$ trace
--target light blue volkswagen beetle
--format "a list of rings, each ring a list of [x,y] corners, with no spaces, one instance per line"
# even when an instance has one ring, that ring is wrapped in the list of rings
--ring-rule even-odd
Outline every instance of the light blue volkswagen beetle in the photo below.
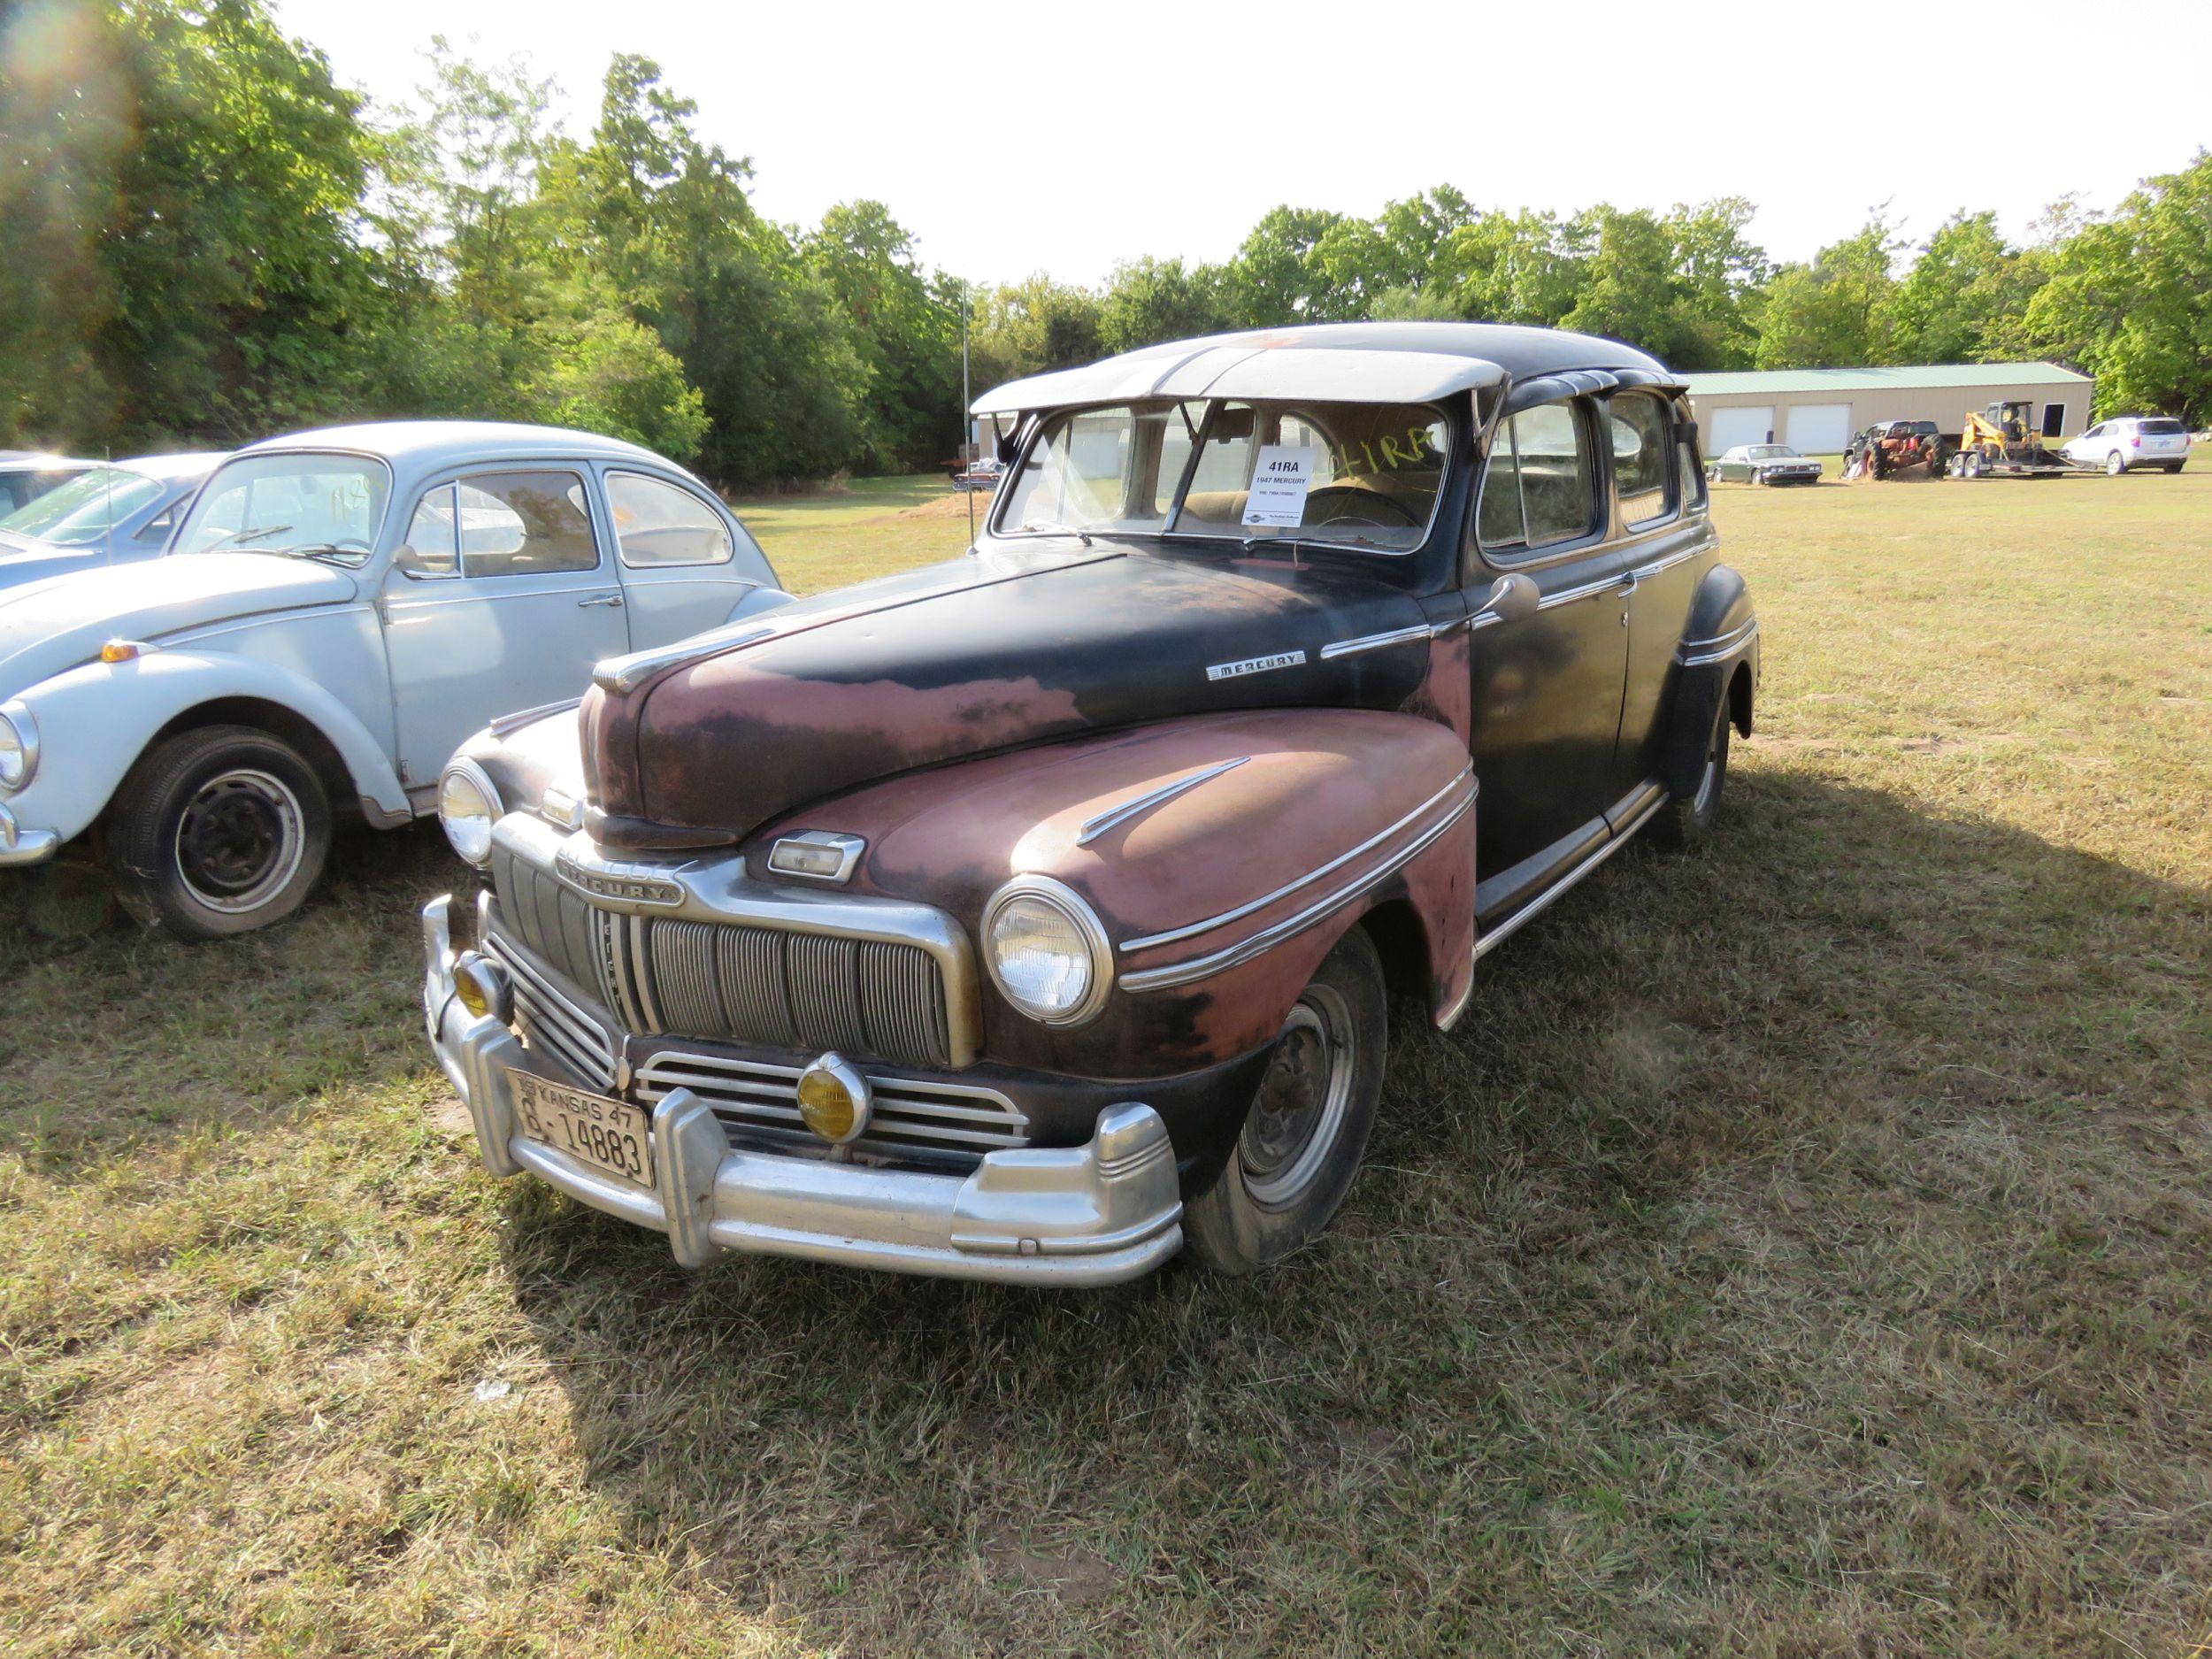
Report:
[[[297,910],[323,872],[334,817],[345,812],[387,829],[434,812],[442,766],[462,740],[504,712],[573,699],[599,660],[659,646],[787,601],[756,541],[697,478],[641,447],[583,432],[485,422],[363,424],[274,438],[238,451],[208,477],[157,560],[50,578],[0,594],[0,865],[37,864],[77,841],[104,858],[124,904],[142,921],[184,938],[217,938],[267,925]]]

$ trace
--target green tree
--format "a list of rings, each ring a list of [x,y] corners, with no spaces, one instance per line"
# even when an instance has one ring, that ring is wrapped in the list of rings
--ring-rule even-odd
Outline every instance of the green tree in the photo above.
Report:
[[[979,388],[1002,380],[1093,361],[1104,353],[1100,300],[1087,290],[1056,282],[1041,272],[1018,283],[1001,287],[979,297],[972,332],[972,353]]]
[[[2001,343],[2011,322],[2024,313],[2039,281],[2036,270],[2001,235],[1993,212],[1960,211],[1933,233],[1898,287],[1893,298],[1894,349],[1900,362],[1936,363],[1985,360],[2002,355]]]
[[[1145,257],[1118,265],[1099,305],[1100,345],[1109,352],[1127,351],[1155,343],[1219,332],[1234,325],[1219,271],[1213,267],[1187,268],[1179,257],[1162,260]]]
[[[868,370],[872,393],[861,414],[867,465],[923,468],[953,454],[964,427],[960,403],[959,347],[961,289],[933,281],[918,265],[911,236],[879,202],[864,201],[833,207],[803,244],[808,263],[857,330],[856,346]]]
[[[1895,362],[1893,303],[1897,286],[1892,265],[1903,246],[1884,212],[1878,211],[1856,234],[1821,250],[1810,265],[1786,265],[1777,274],[1766,295],[1755,361],[1761,368],[1856,366]]]
[[[1325,210],[1296,209],[1284,204],[1269,211],[1248,235],[1225,270],[1225,292],[1235,323],[1244,327],[1268,327],[1331,319],[1339,315],[1340,297],[1315,257],[1317,247],[1343,219],[1343,216]]]
[[[0,293],[12,338],[0,371],[0,426],[6,435],[129,449],[188,437],[234,440],[360,407],[373,390],[373,356],[388,290],[361,234],[370,146],[357,96],[337,87],[322,56],[284,35],[254,0],[36,0],[0,15]]]

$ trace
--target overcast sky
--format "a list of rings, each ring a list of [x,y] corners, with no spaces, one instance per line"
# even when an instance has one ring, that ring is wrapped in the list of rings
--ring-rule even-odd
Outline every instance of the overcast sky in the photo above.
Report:
[[[276,0],[283,25],[327,52],[340,78],[387,102],[420,81],[420,50],[441,30],[483,60],[522,53],[563,84],[571,132],[588,131],[608,57],[624,50],[659,59],[672,87],[697,101],[702,134],[756,165],[756,204],[775,219],[808,223],[841,199],[878,197],[918,236],[923,260],[977,281],[1012,280],[1037,269],[1087,284],[1138,254],[1224,259],[1265,210],[1283,201],[1361,214],[1440,181],[1457,185],[1478,205],[1570,211],[1600,200],[1647,207],[1739,193],[1758,204],[1755,233],[1775,258],[1806,258],[1886,198],[1918,237],[1957,206],[1994,207],[2016,236],[2061,193],[2111,206],[2144,175],[2177,169],[2212,139],[2212,6],[2195,0],[2149,7],[2002,4],[1964,35],[1953,7],[1735,4],[1411,4],[1030,0],[1011,6],[680,4],[661,0]]]

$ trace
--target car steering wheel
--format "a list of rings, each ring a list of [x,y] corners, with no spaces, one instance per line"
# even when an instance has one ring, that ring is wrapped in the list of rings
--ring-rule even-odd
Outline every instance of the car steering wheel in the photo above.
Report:
[[[1402,526],[1418,528],[1421,520],[1393,497],[1348,486],[1336,485],[1310,492],[1306,503],[1310,514],[1324,496],[1345,496],[1346,504],[1383,509],[1398,515]],[[1308,520],[1312,526],[1342,524],[1378,528],[1390,527],[1386,522],[1346,511]]]

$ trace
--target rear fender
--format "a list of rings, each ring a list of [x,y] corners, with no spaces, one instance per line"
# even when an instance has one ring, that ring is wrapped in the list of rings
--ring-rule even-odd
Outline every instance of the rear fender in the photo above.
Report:
[[[1679,797],[1694,794],[1702,772],[1709,733],[1740,671],[1747,671],[1754,692],[1760,665],[1758,623],[1746,581],[1734,568],[1718,565],[1706,573],[1694,598],[1689,619],[1675,657],[1677,680],[1662,773],[1671,794]],[[1753,697],[1746,695],[1730,714],[1743,735],[1750,735]]]

